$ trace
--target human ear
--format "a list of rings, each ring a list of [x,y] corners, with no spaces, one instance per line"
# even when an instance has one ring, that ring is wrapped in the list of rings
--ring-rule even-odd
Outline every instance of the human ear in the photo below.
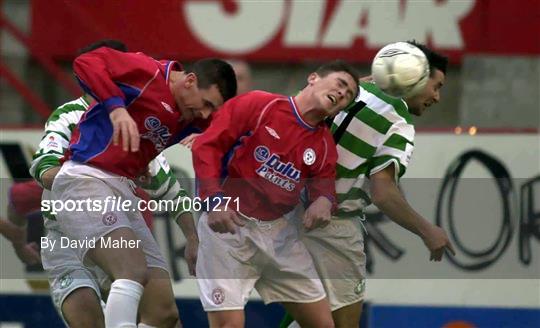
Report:
[[[197,86],[197,81],[198,83],[197,77],[195,73],[191,72],[192,73],[188,73],[185,78],[185,84],[186,88],[190,88],[194,86]]]
[[[312,73],[308,76],[307,80],[308,84],[312,84],[313,83],[318,79],[321,77],[316,73]]]

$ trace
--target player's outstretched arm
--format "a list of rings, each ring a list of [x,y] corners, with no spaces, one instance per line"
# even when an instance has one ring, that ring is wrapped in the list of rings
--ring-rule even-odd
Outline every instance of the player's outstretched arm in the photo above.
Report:
[[[421,237],[430,252],[430,260],[441,261],[445,249],[448,249],[454,256],[455,254],[452,245],[443,229],[431,223],[418,214],[408,203],[397,186],[395,179],[395,169],[393,165],[389,165],[388,167],[370,176],[370,186],[371,198],[374,204],[385,214],[391,219],[403,227]]]

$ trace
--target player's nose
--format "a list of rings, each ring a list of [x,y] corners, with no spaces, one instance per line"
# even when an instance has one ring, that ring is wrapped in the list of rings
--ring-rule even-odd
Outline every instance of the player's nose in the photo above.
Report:
[[[434,97],[433,96],[434,103],[438,103],[440,100],[440,92],[438,91],[436,91]]]
[[[203,109],[201,109],[198,113],[200,118],[205,119],[205,120],[209,118],[211,114],[211,110],[209,110],[205,108]]]

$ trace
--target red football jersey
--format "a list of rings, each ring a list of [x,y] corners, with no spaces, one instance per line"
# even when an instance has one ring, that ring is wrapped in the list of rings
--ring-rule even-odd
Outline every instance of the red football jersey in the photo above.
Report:
[[[292,98],[260,91],[255,91],[230,99],[217,113],[207,131],[196,139],[193,149],[193,162],[198,182],[199,194],[203,200],[217,195],[238,198],[239,208],[243,214],[263,220],[271,220],[276,219],[291,211],[299,202],[302,189],[306,186],[310,200],[314,200],[320,196],[327,196],[333,203],[335,199],[335,170],[337,155],[335,144],[327,127],[322,123],[317,126],[311,126],[303,120]],[[236,205],[228,205],[236,210]]]
[[[74,70],[78,79],[84,90],[100,102],[90,106],[73,132],[69,149],[66,155],[66,159],[89,164],[116,174],[133,178],[145,172],[150,161],[158,155],[165,148],[177,142],[194,131],[191,126],[181,121],[181,113],[168,86],[168,81],[171,70],[182,70],[181,65],[173,61],[158,61],[141,53],[125,53],[103,47],[80,56],[74,62]],[[118,107],[125,107],[137,125],[141,138],[139,152],[124,152],[121,145],[113,146],[112,141],[113,128],[109,116],[110,111]]]

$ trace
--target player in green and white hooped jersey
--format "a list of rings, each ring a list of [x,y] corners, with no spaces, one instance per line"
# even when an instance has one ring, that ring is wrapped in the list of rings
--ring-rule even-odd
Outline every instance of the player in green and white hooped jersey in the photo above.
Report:
[[[410,160],[414,146],[414,129],[411,114],[420,116],[429,107],[439,102],[441,89],[445,81],[447,59],[424,46],[414,43],[425,53],[430,65],[430,79],[422,92],[408,99],[398,99],[390,97],[384,93],[372,82],[362,82],[359,87],[360,91],[355,104],[337,115],[332,126],[332,132],[336,132],[347,116],[357,106],[359,110],[350,121],[337,144],[338,156],[336,188],[338,203],[338,210],[331,224],[324,229],[303,234],[303,240],[313,256],[319,275],[324,284],[332,308],[335,327],[358,327],[364,297],[366,260],[363,246],[360,219],[366,206],[373,203],[392,220],[420,237],[430,252],[430,260],[440,261],[445,249],[453,250],[445,232],[418,214],[408,203],[398,188],[398,180],[405,172]],[[282,326],[287,327],[292,320],[283,320]],[[366,178],[370,181],[366,184]]]
[[[60,160],[68,146],[71,133],[89,104],[91,97],[84,96],[60,107],[52,113],[45,126],[45,135],[40,144],[40,148],[35,154],[31,169],[31,173],[38,182],[49,190],[60,165]],[[140,308],[141,324],[148,323],[159,326],[171,326],[179,324],[178,313],[172,292],[169,275],[165,271],[151,268],[151,282],[146,286]],[[69,322],[70,326],[92,326],[97,327],[103,325],[103,314],[95,292],[100,293],[93,283],[87,284],[95,288],[74,288],[73,284],[69,292],[62,285],[58,294],[52,296],[59,296],[59,302],[54,302],[61,315]],[[187,196],[169,166],[164,156],[161,154],[149,164],[148,178],[141,186],[152,199],[173,200],[181,199],[178,204],[183,205],[182,198]],[[188,263],[190,274],[194,275],[198,244],[198,240],[192,214],[180,205],[178,208],[171,208],[169,214],[178,223],[186,238],[185,258]],[[92,50],[100,46],[109,46],[121,51],[118,47],[123,45],[117,41],[105,40],[92,45],[81,52]],[[55,229],[56,222],[51,214],[44,213],[46,220],[45,224],[48,229],[58,235],[59,231]],[[60,276],[50,280],[57,281],[61,285],[70,280]],[[60,254],[68,257],[72,254]],[[81,269],[84,264],[80,263]]]

